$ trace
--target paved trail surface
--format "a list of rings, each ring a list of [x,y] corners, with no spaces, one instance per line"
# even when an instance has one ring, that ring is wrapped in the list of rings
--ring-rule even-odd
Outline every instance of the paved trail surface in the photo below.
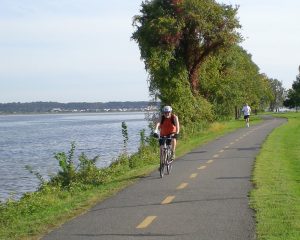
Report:
[[[240,129],[235,132],[222,137],[199,148],[176,160],[171,175],[167,175],[161,180],[157,170],[148,176],[143,178],[135,184],[123,190],[114,196],[97,205],[85,214],[74,219],[65,224],[60,228],[52,232],[42,239],[47,240],[77,240],[81,239],[88,240],[149,240],[159,240],[163,239],[170,240],[250,240],[255,239],[255,224],[254,213],[249,207],[248,194],[252,187],[250,179],[255,158],[268,134],[286,120],[269,118],[258,125]]]

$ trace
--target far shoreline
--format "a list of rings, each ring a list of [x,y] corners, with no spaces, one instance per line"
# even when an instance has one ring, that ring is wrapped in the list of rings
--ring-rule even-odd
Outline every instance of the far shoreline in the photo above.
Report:
[[[11,115],[17,116],[18,115],[57,115],[78,114],[107,114],[126,113],[151,113],[156,112],[153,110],[129,110],[125,111],[84,111],[72,112],[68,111],[56,112],[17,112],[11,113],[7,112],[0,112],[0,116]]]

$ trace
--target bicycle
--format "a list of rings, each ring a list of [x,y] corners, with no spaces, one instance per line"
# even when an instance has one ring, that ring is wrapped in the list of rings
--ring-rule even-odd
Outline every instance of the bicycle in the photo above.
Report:
[[[169,136],[160,136],[159,140],[160,146],[162,146],[160,153],[160,169],[159,167],[160,173],[160,177],[163,178],[165,171],[165,167],[168,175],[170,173],[172,169],[172,164],[173,160],[171,159],[172,155],[172,151],[171,146],[172,138],[174,138],[175,137],[171,135]]]

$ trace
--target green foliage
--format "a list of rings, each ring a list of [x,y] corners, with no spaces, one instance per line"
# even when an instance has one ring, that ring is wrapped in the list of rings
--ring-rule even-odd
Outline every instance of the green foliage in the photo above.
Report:
[[[33,169],[32,166],[28,165],[26,165],[25,168],[27,170],[32,174],[36,176],[35,177],[39,180],[39,188],[43,186],[44,184],[45,186],[46,181],[41,174]]]
[[[53,186],[53,187],[57,186],[70,191],[76,186],[85,188],[88,185],[97,185],[101,184],[105,182],[108,174],[103,170],[97,168],[96,163],[100,156],[96,156],[90,159],[82,152],[78,158],[79,164],[75,166],[73,158],[74,158],[75,148],[75,142],[71,142],[71,148],[67,154],[63,152],[57,153],[56,152],[55,157],[58,161],[61,169],[58,172],[56,176],[52,177],[48,183],[44,186]]]
[[[238,10],[228,5],[221,5],[212,0],[208,1],[198,0],[172,1],[157,0],[147,1],[142,4],[141,15],[135,16],[133,23],[136,29],[131,37],[138,43],[141,53],[141,57],[144,61],[146,69],[150,76],[149,80],[150,86],[149,85],[150,94],[161,100],[162,104],[172,105],[175,113],[180,117],[180,122],[184,129],[188,129],[196,124],[202,125],[202,121],[206,122],[211,121],[214,117],[213,109],[210,103],[198,94],[198,89],[194,87],[198,84],[198,72],[205,59],[219,49],[232,45],[239,41],[240,36],[235,29],[240,27],[235,15]]]
[[[283,106],[283,102],[285,97],[285,90],[282,85],[282,84],[283,83],[276,79],[269,79],[272,91],[273,98],[272,99],[270,103],[270,111],[278,110],[279,107]]]
[[[146,141],[145,129],[142,129],[140,132],[140,147],[141,149],[145,147]]]
[[[232,117],[234,113],[237,117],[237,110],[247,101],[254,110],[264,109],[273,97],[270,83],[265,76],[259,73],[259,69],[246,51],[237,45],[243,38],[237,31],[240,27],[237,17],[238,7],[218,3],[212,0],[192,0],[178,1],[153,0],[144,2],[140,11],[140,15],[135,16],[133,23],[135,30],[132,37],[138,44],[145,67],[149,74],[149,90],[154,99],[160,99],[163,104],[172,105],[184,129],[194,128],[195,124],[200,126],[215,119],[224,119]]]
[[[296,82],[295,80],[292,85],[292,89],[289,89],[288,91],[287,98],[284,103],[284,106],[291,108],[296,108],[296,111],[299,108],[300,104],[300,76],[299,74],[296,78]]]
[[[259,111],[263,111],[267,108],[274,99],[276,97],[272,88],[272,84],[271,79],[269,79],[266,75],[262,74],[260,74],[259,77],[261,81],[259,81],[259,83],[257,87],[257,94],[259,97],[259,101],[258,106],[256,106]],[[278,96],[280,98],[284,96],[280,96],[281,92]],[[282,91],[280,90],[285,91],[284,89],[279,90]],[[279,103],[277,104],[283,104],[281,103],[277,102]]]
[[[263,75],[259,75],[259,70],[255,63],[254,64],[250,56],[245,50],[238,46],[235,46],[218,52],[218,54],[207,58],[203,65],[200,77],[202,84],[200,87],[200,91],[203,95],[213,106],[215,114],[218,119],[233,116],[237,108],[240,108],[246,101],[251,105],[252,109],[264,109],[272,97],[271,85],[267,78]]]
[[[127,150],[127,146],[129,138],[128,135],[128,128],[125,122],[123,120],[122,125],[122,132],[123,140],[124,154],[126,154]]]
[[[100,179],[99,176],[99,170],[96,165],[97,160],[98,162],[99,156],[95,156],[94,158],[90,159],[83,153],[81,153],[81,154],[78,159],[79,159],[79,162],[77,174],[76,179],[77,177],[78,181],[84,184],[91,184],[96,185],[101,183],[102,181],[101,177]]]
[[[75,142],[72,142],[71,144],[71,148],[68,153],[68,156],[66,153],[62,152],[57,153],[54,155],[55,159],[59,162],[60,169],[61,168],[58,173],[57,177],[62,185],[63,187],[67,187],[71,184],[75,177],[76,171],[75,173],[75,168],[73,160],[75,149]]]

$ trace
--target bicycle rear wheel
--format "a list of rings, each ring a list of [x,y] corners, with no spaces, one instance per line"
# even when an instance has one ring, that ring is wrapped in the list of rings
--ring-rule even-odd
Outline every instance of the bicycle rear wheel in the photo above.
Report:
[[[172,162],[168,163],[166,169],[167,167],[167,174],[170,174],[172,169]]]
[[[162,161],[160,164],[160,177],[162,178],[164,175],[164,164]]]

